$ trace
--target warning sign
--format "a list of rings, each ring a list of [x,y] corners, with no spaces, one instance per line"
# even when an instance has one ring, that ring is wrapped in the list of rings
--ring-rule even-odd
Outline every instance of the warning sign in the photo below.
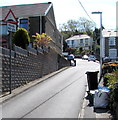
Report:
[[[10,9],[7,15],[3,21],[3,22],[10,23],[17,23],[17,20],[12,10]]]

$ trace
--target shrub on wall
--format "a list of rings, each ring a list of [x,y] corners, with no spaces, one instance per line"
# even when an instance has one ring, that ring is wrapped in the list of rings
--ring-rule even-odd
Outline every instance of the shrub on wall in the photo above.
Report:
[[[17,30],[13,37],[13,44],[14,44],[25,49],[26,49],[26,48],[30,42],[30,38],[27,30],[23,28],[21,28]]]
[[[46,34],[47,33],[43,33],[40,35],[39,33],[35,33],[37,34],[32,36],[34,39],[34,44],[32,44],[36,47],[40,47],[47,46],[52,40],[49,35],[48,37]]]

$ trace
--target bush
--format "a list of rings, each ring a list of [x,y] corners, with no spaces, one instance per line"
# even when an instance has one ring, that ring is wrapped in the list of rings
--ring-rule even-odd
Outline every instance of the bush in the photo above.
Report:
[[[110,88],[111,89],[110,92],[109,106],[112,112],[115,116],[118,116],[117,114],[118,114],[117,110],[118,106],[118,67],[117,69],[118,65],[118,64],[114,64],[114,63],[109,65],[107,64],[105,65],[109,68],[110,67],[112,67],[112,71],[114,72],[109,73],[105,73],[104,78],[104,84]]]
[[[51,37],[46,35],[46,33],[42,33],[41,36],[39,33],[35,33],[37,34],[32,36],[34,39],[34,44],[32,44],[36,47],[41,47],[46,46],[52,41]]]
[[[109,88],[114,88],[114,84],[117,83],[118,83],[118,69],[114,72],[112,72],[108,80],[108,84]]]
[[[118,116],[117,114],[118,114],[117,110],[118,104],[118,83],[115,83],[113,86],[113,87],[110,92],[110,99],[109,106],[111,110],[115,116]]]
[[[117,62],[111,63],[112,62],[108,63],[105,63],[102,65],[103,73],[101,74],[105,75],[107,73],[112,73],[112,72],[117,70],[118,68],[118,63]]]
[[[104,79],[105,85],[106,85],[110,88],[113,88],[115,83],[118,83],[118,68],[117,70],[111,73],[107,73],[104,75]]]
[[[13,44],[14,44],[25,49],[26,49],[26,48],[30,42],[30,38],[27,30],[23,28],[21,28],[17,30],[13,37]]]

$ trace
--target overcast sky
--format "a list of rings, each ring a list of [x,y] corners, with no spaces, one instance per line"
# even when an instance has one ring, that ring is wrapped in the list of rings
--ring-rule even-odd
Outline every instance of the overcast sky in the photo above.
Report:
[[[94,22],[96,22],[98,28],[99,26],[100,28],[100,16],[97,14],[91,14],[91,12],[96,11],[100,11],[102,12],[102,16],[103,26],[107,29],[115,29],[116,27],[116,3],[118,0],[0,0],[0,6],[14,5],[21,4],[41,3],[48,2],[52,2],[53,4],[53,5],[55,16],[57,26],[58,28],[59,24],[66,23],[66,22],[71,19],[76,20],[80,19],[78,18],[80,17],[84,17],[90,20],[90,19],[86,14],[81,6],[79,2],[80,1],[86,10],[87,12]]]

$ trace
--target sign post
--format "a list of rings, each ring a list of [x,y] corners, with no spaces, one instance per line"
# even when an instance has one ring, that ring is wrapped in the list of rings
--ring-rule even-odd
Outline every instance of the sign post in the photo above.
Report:
[[[10,9],[7,15],[3,21],[4,22],[8,23],[7,24],[7,29],[9,33],[10,36],[9,41],[9,57],[10,55],[9,60],[9,64],[10,62],[9,66],[10,70],[9,77],[9,91],[11,95],[12,92],[12,81],[11,76],[12,78],[12,71],[11,73],[12,67],[12,60],[10,59],[12,59],[11,55],[12,47],[12,32],[16,32],[16,24],[18,23],[16,18],[12,10]]]
[[[10,30],[10,38],[9,43],[10,49],[9,47],[10,51],[9,50],[10,59],[9,57],[10,62],[9,60],[10,64],[9,63],[10,70],[9,83],[10,93],[11,95],[12,87],[12,78],[11,80],[12,75],[11,68],[12,70],[11,58],[12,60],[11,56],[12,44],[12,32]]]

